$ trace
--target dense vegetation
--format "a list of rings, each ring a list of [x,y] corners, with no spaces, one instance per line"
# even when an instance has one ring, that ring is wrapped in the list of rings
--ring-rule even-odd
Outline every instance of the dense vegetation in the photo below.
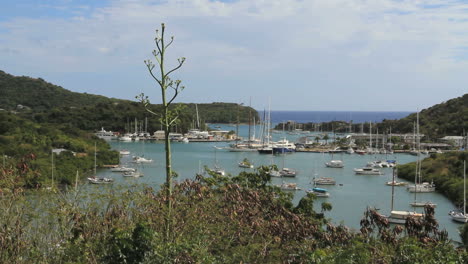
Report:
[[[447,135],[466,135],[468,126],[468,93],[462,96],[442,103],[420,111],[419,117],[420,133],[425,135],[424,140],[433,141]],[[343,121],[331,121],[331,122],[296,124],[292,123],[285,123],[285,130],[292,130],[296,128],[313,131],[324,131],[347,132],[351,131],[357,133],[362,132],[369,133],[370,123],[359,123],[353,124]],[[415,123],[417,118],[415,112],[406,117],[398,120],[384,120],[380,123],[372,124],[372,133],[391,133],[413,133]],[[282,129],[284,124],[280,123],[274,129]]]
[[[447,197],[459,207],[463,207],[463,161],[468,159],[468,152],[449,152],[441,154],[431,154],[429,157],[422,160],[421,167],[421,176],[423,181],[430,182],[434,182],[436,185],[436,190]],[[398,166],[398,177],[414,182],[416,170],[416,162],[405,164]]]
[[[0,98],[0,108],[11,110],[16,109],[18,104],[29,107],[37,111],[47,110],[52,108],[71,107],[80,107],[86,105],[95,105],[99,103],[108,104],[114,102],[118,102],[121,100],[107,98],[103,96],[71,92],[59,86],[51,84],[40,78],[34,78],[23,76],[19,77],[8,74],[0,70],[0,94],[2,95]]]
[[[16,77],[0,71],[0,108],[10,111],[14,110],[23,116],[39,123],[69,124],[77,128],[88,131],[94,131],[103,127],[107,130],[126,132],[135,131],[135,120],[138,120],[137,127],[139,131],[145,128],[145,117],[149,118],[147,131],[152,132],[161,129],[159,118],[151,115],[143,108],[141,103],[125,100],[113,99],[102,96],[72,92],[42,80],[28,77]],[[239,115],[239,122],[247,123],[250,115],[258,120],[258,114],[253,108],[231,103],[213,103],[209,104],[197,104],[202,130],[205,122],[212,123],[236,123]],[[180,115],[180,121],[173,132],[185,132],[196,127],[196,109],[195,104],[181,104],[183,109]],[[161,106],[156,104],[149,107],[154,111],[160,113]],[[17,109],[19,104],[27,108]]]
[[[51,184],[52,176],[52,148],[62,148],[68,150],[54,155],[55,162],[55,183],[69,184],[73,182],[77,171],[82,175],[88,172],[94,168],[94,142],[97,146],[97,162],[98,166],[105,164],[117,164],[119,159],[118,152],[110,150],[109,144],[68,124],[39,124],[10,113],[0,112],[0,153],[2,160],[2,171],[0,171],[0,187],[3,191],[10,190],[20,187],[25,188],[35,188]],[[27,161],[31,170],[25,170],[22,165]],[[16,178],[11,178],[6,176],[15,172]]]
[[[136,126],[138,131],[144,130],[146,125],[145,118],[147,116],[147,131],[152,132],[161,129],[159,118],[150,115],[139,102],[107,98],[102,96],[76,93],[69,91],[40,79],[36,79],[28,77],[16,77],[0,71],[0,148],[0,154],[8,165],[13,168],[25,157],[32,160],[32,166],[38,169],[36,176],[20,177],[14,183],[0,182],[0,188],[10,188],[17,186],[32,188],[50,184],[52,172],[51,167],[51,149],[56,148],[63,148],[69,151],[55,156],[55,182],[67,184],[73,182],[77,171],[82,175],[91,170],[94,165],[94,142],[97,142],[98,149],[97,153],[98,165],[118,163],[118,153],[110,151],[108,144],[95,138],[91,133],[103,127],[107,130],[123,132],[134,132]],[[257,116],[257,112],[251,108],[229,103],[197,104],[200,118],[201,129],[206,129],[204,122],[236,122],[238,115],[240,122],[248,122],[249,115]],[[182,111],[180,115],[180,121],[174,128],[174,132],[186,132],[189,128],[196,128],[196,104],[182,104]],[[151,109],[156,112],[160,110],[160,105],[150,105]]]
[[[119,190],[115,186],[92,195],[87,192],[48,193],[33,201],[19,194],[12,195],[9,199],[0,199],[0,258],[0,262],[17,263],[341,263],[466,263],[468,259],[464,250],[456,250],[448,240],[445,232],[438,231],[432,208],[426,208],[426,217],[421,221],[409,220],[404,229],[400,226],[390,227],[385,219],[372,209],[364,213],[360,231],[352,231],[343,225],[335,226],[325,218],[326,210],[331,210],[331,204],[323,203],[320,209],[314,205],[315,197],[311,194],[304,196],[296,207],[291,204],[291,196],[270,185],[267,168],[263,167],[255,173],[242,173],[235,177],[225,177],[214,175],[198,175],[195,180],[187,180],[176,184],[171,198],[174,204],[171,223],[174,231],[169,239],[164,238],[166,201],[164,190],[158,191],[140,186],[134,186],[127,190]]]
[[[452,99],[423,110],[420,112],[419,116],[420,132],[426,135],[426,139],[433,140],[448,135],[465,135],[468,125],[468,93],[460,97]],[[385,120],[377,126],[384,131],[391,127],[393,131],[400,133],[409,133],[413,132],[413,125],[416,120],[416,113],[399,120]]]

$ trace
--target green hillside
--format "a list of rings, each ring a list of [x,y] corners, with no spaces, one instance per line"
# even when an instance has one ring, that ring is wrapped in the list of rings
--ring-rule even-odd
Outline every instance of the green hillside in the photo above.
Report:
[[[425,139],[433,140],[448,135],[463,135],[464,132],[468,132],[468,93],[460,97],[455,98],[420,111],[419,118],[420,132],[426,135]],[[413,133],[413,125],[416,120],[416,112],[404,118],[399,120],[385,120],[377,125],[380,131],[387,131],[391,127],[395,133]]]
[[[94,105],[98,103],[109,103],[117,101],[117,99],[111,99],[103,96],[81,93],[72,92],[61,87],[47,82],[40,78],[33,78],[24,76],[18,77],[0,71],[0,108],[8,110],[15,110],[18,104],[19,104],[29,107],[37,111],[45,110],[56,107],[62,107],[66,106],[71,107],[79,107],[85,105]]]
[[[30,121],[12,113],[0,112],[0,155],[2,159],[2,165],[0,171],[0,190],[22,188],[36,188],[44,185],[49,185],[52,180],[51,172],[52,162],[52,149],[64,149],[69,150],[55,155],[55,183],[70,184],[74,181],[77,170],[83,176],[94,168],[94,144],[97,144],[97,162],[98,166],[106,164],[118,164],[120,155],[115,151],[111,151],[109,146],[106,142],[67,124],[58,125],[40,124]],[[23,164],[29,164],[26,168]],[[10,175],[16,175],[13,179]]]
[[[153,132],[160,129],[159,119],[145,111],[142,104],[133,101],[110,98],[102,96],[72,92],[43,80],[27,77],[17,77],[0,71],[0,108],[7,110],[17,110],[19,104],[28,107],[20,111],[21,115],[34,121],[40,123],[70,124],[78,128],[89,131],[99,130],[102,126],[107,130],[124,132],[134,130],[136,120],[138,120],[138,128],[147,117],[148,121],[148,131]],[[197,104],[201,124],[206,123],[232,123],[237,121],[238,113],[240,122],[247,123],[250,114],[258,120],[258,113],[250,107],[242,106],[232,103]],[[195,104],[183,104],[183,110],[180,115],[180,122],[173,132],[186,132],[189,128],[194,128],[196,121],[196,113]],[[153,111],[158,112],[160,108],[156,103],[150,106]]]
[[[447,197],[458,206],[463,206],[463,161],[468,159],[468,152],[447,152],[449,153],[437,154],[432,154],[426,159],[422,160],[421,169],[421,176],[423,181],[436,183],[436,190]],[[415,175],[415,162],[411,163],[405,164],[398,166],[398,177],[403,178],[409,181],[414,181]]]

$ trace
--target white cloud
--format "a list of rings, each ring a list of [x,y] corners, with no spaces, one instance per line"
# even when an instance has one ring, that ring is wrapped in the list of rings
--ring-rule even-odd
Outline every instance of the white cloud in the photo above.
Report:
[[[457,1],[329,0],[325,1],[313,0],[241,0],[230,2],[203,0],[138,1],[117,0],[102,8],[75,6],[77,16],[62,18],[19,18],[0,22],[0,45],[1,67],[6,71],[22,75],[21,70],[33,75],[60,76],[78,72],[83,74],[99,72],[110,75],[114,72],[126,72],[115,77],[116,84],[110,84],[114,93],[118,87],[123,95],[125,87],[119,86],[124,78],[144,90],[151,86],[150,81],[141,79],[141,73],[144,69],[143,60],[150,58],[155,30],[161,22],[166,22],[168,34],[177,37],[169,53],[170,62],[181,56],[187,57],[187,62],[179,76],[196,87],[184,91],[191,100],[205,100],[207,95],[218,101],[228,101],[239,93],[260,98],[266,92],[273,93],[272,100],[283,109],[331,109],[338,99],[340,109],[361,110],[407,110],[412,106],[409,99],[398,109],[390,109],[392,102],[384,102],[367,109],[357,107],[354,102],[370,90],[382,88],[405,94],[410,98],[418,97],[421,91],[416,80],[424,80],[425,86],[436,90],[429,99],[427,105],[459,95],[461,82],[466,80],[462,74],[467,70],[468,36],[465,32],[468,27],[467,4]],[[316,98],[323,91],[334,91],[338,94],[346,94],[348,98],[323,99],[312,107],[308,98]],[[82,77],[79,82],[62,84],[67,88],[80,90],[79,85],[88,87],[101,84],[86,83]],[[444,80],[460,80],[444,90],[437,90]],[[103,90],[103,94],[109,95],[110,90]]]

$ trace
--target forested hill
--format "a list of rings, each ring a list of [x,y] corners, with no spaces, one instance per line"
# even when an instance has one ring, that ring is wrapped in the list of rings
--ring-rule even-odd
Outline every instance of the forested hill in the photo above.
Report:
[[[420,111],[419,118],[420,132],[426,135],[428,139],[436,139],[448,135],[461,135],[465,132],[466,134],[468,127],[468,93],[460,97],[455,98]],[[409,133],[413,132],[413,128],[417,118],[416,113],[412,114],[399,120],[385,120],[378,125],[380,131],[385,131],[391,127],[393,132],[400,133]]]
[[[86,105],[95,105],[98,103],[110,103],[120,100],[112,99],[102,96],[83,93],[72,92],[61,87],[50,83],[40,78],[34,78],[23,76],[19,77],[8,74],[0,70],[0,108],[8,110],[15,110],[18,104],[25,106],[38,111],[44,110],[56,107],[61,107],[65,106],[72,107],[78,107]]]
[[[26,106],[22,111],[31,111],[25,117],[40,123],[56,123],[60,124],[67,123],[84,130],[97,130],[104,126],[106,130],[121,131],[128,131],[134,127],[131,123],[138,119],[139,125],[146,117],[148,121],[148,131],[153,132],[160,129],[158,118],[147,113],[141,103],[127,100],[108,98],[104,96],[72,92],[61,87],[47,82],[40,78],[18,77],[0,71],[0,108],[10,111],[17,110],[17,105]],[[198,108],[200,123],[236,123],[238,114],[240,122],[248,122],[250,115],[258,120],[258,113],[250,107],[243,106],[233,103],[213,103],[209,104],[198,104]],[[177,128],[177,132],[184,132],[194,127],[197,119],[195,104],[183,104],[180,121]],[[157,112],[162,108],[156,104],[150,106],[153,111]]]

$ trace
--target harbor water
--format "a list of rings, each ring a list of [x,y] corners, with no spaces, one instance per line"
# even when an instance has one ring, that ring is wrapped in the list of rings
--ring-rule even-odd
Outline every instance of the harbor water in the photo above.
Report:
[[[306,190],[313,187],[311,183],[313,177],[334,177],[337,183],[333,186],[323,186],[331,193],[329,198],[318,198],[314,205],[316,211],[320,211],[322,202],[330,202],[334,209],[324,214],[336,224],[343,224],[358,231],[360,221],[367,207],[378,208],[382,214],[389,214],[391,203],[391,187],[384,184],[392,179],[392,168],[381,168],[383,175],[355,175],[353,169],[365,166],[369,161],[380,160],[395,160],[400,164],[416,161],[416,157],[407,154],[377,155],[335,154],[333,158],[344,160],[345,168],[328,168],[323,164],[332,159],[331,154],[301,152],[279,155],[267,155],[254,152],[230,152],[224,149],[217,149],[227,146],[226,142],[183,143],[175,142],[171,144],[173,167],[178,175],[176,180],[193,179],[196,173],[205,166],[213,169],[215,162],[225,170],[227,174],[236,175],[242,171],[251,169],[240,168],[237,164],[246,158],[256,166],[275,164],[280,168],[286,167],[295,169],[299,172],[295,178],[272,178],[272,184],[279,184],[283,182],[296,183],[301,190],[294,191],[294,203],[306,195]],[[146,184],[157,189],[165,182],[164,145],[162,141],[152,141],[123,142],[111,141],[111,146],[117,150],[125,149],[130,151],[130,155],[121,157],[121,164],[135,167],[144,173],[144,177],[136,178],[123,177],[120,173],[114,173],[107,169],[98,170],[98,176],[115,178],[114,184],[123,185],[132,185],[136,183]],[[451,239],[457,241],[461,241],[457,230],[461,225],[452,221],[447,213],[455,207],[450,201],[439,193],[418,193],[416,197],[417,201],[429,201],[436,204],[435,214],[441,229],[446,229]],[[415,210],[409,203],[415,200],[415,195],[407,191],[405,186],[395,187],[394,204],[394,210]],[[131,163],[132,155],[142,156],[153,159],[153,163],[136,165]],[[273,141],[285,137],[293,142],[302,135],[290,135],[286,133],[273,134]],[[221,130],[235,130],[235,126],[219,125]],[[240,134],[245,136],[248,130],[247,126],[241,126]],[[421,213],[424,208],[416,208]]]

